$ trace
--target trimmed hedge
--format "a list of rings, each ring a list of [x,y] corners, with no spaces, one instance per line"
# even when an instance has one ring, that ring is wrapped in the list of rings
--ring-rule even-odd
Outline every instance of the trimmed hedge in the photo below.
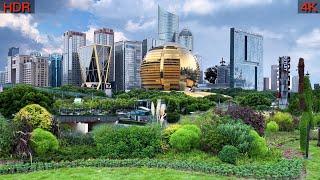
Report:
[[[37,163],[13,164],[0,166],[0,174],[6,174],[25,173],[37,171],[55,169],[64,168],[87,167],[107,167],[111,168],[120,167],[137,167],[160,168],[169,168],[177,170],[194,171],[220,175],[227,176],[233,176],[250,178],[265,179],[299,179],[304,168],[302,160],[296,159],[291,160],[283,159],[276,163],[269,163],[261,165],[253,164],[249,164],[237,166],[232,165],[228,164],[200,163],[189,162],[185,161],[170,161],[151,159],[131,159],[119,160],[99,159],[94,160],[81,160],[69,162],[51,163]]]

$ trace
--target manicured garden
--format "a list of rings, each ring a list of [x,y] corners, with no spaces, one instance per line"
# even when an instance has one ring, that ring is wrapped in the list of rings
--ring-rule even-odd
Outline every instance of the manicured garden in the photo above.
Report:
[[[230,93],[233,99],[217,94],[201,98],[190,97],[182,93],[138,90],[116,94],[113,98],[91,99],[86,99],[82,108],[99,109],[107,113],[113,113],[119,109],[130,109],[133,102],[138,99],[148,99],[153,102],[159,99],[163,99],[167,105],[168,124],[163,126],[153,122],[143,126],[126,126],[111,124],[102,124],[93,128],[92,132],[85,134],[81,134],[68,125],[55,122],[52,117],[63,106],[74,106],[71,99],[62,99],[26,86],[18,86],[7,90],[0,94],[0,112],[4,117],[0,117],[0,153],[1,157],[0,174],[0,179],[26,178],[31,179],[44,178],[57,179],[70,177],[88,179],[102,177],[119,179],[129,177],[133,179],[138,178],[164,179],[173,177],[182,178],[242,178],[265,179],[314,179],[319,177],[320,161],[320,147],[317,146],[318,136],[317,130],[320,125],[316,102],[311,101],[315,92],[311,90],[309,79],[305,77],[304,92],[292,97],[298,99],[300,111],[293,111],[292,106],[285,110],[273,109],[270,104],[275,98],[273,94],[269,92],[239,91]],[[14,96],[14,93],[20,93],[11,99],[11,105],[9,109],[10,95]],[[309,148],[309,159],[305,159],[305,152]],[[309,146],[308,137],[309,132],[311,141]]]

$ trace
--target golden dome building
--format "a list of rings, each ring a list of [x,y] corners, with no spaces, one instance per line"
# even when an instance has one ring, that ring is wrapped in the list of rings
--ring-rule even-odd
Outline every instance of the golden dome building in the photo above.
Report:
[[[183,90],[187,87],[192,87],[196,85],[200,75],[200,71],[199,64],[194,56],[189,51],[178,44],[174,43],[168,43],[161,46],[156,47],[150,50],[146,55],[141,65],[141,73],[142,87],[146,89],[176,90]]]

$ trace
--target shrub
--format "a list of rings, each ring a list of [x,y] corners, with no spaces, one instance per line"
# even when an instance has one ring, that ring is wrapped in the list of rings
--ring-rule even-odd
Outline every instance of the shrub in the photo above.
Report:
[[[138,158],[153,157],[160,151],[161,147],[161,130],[159,126],[144,126],[142,127],[138,126],[122,127],[110,125],[101,125],[103,126],[96,127],[93,131],[93,137],[96,145],[98,153],[109,158]]]
[[[175,125],[170,125],[165,129],[162,131],[162,138],[163,138],[165,142],[169,143],[170,136],[175,132],[182,126],[178,124],[173,124]]]
[[[279,130],[279,125],[274,121],[270,121],[267,125],[266,131],[269,132],[278,132]]]
[[[253,138],[250,135],[250,126],[246,125],[239,121],[236,121],[232,119],[224,117],[225,118],[217,118],[213,120],[208,120],[203,122],[201,126],[201,134],[202,132],[201,141],[202,149],[208,152],[218,153],[226,145],[232,145],[238,148],[241,153],[249,152]]]
[[[239,151],[236,147],[228,145],[224,146],[223,149],[219,152],[218,156],[221,161],[224,162],[232,164],[236,164],[237,159],[239,155]]]
[[[170,145],[175,149],[179,151],[190,151],[190,150],[198,147],[200,142],[200,130],[197,126],[193,125],[185,125],[172,134],[169,140]]]
[[[267,144],[265,138],[259,136],[259,135],[256,131],[252,130],[251,129],[250,134],[253,138],[252,146],[250,152],[250,156],[255,157],[263,157],[268,153],[268,149]]]
[[[9,155],[11,151],[13,143],[14,136],[13,134],[13,130],[12,125],[11,127],[9,123],[5,118],[1,117],[0,118],[0,157],[4,157]]]
[[[15,115],[14,119],[14,123],[18,125],[16,126],[21,126],[26,125],[31,126],[33,129],[40,128],[47,130],[49,130],[51,129],[52,121],[52,115],[44,108],[37,104],[31,104],[33,105],[28,105],[23,108]]]
[[[268,98],[259,94],[255,93],[256,94],[248,94],[240,98],[239,99],[239,104],[242,106],[248,106],[254,108],[263,109],[261,110],[268,109],[271,105],[271,99]]]
[[[277,112],[274,116],[270,118],[270,121],[275,121],[279,126],[279,130],[282,131],[293,131],[294,129],[294,125],[293,118],[289,113]]]
[[[259,135],[263,135],[264,133],[265,125],[265,121],[264,116],[260,113],[256,112],[252,109],[248,107],[232,106],[230,106],[227,111],[226,113],[229,115],[234,119],[238,119],[242,120],[245,124],[249,125],[255,129],[259,134]]]
[[[72,131],[74,132],[62,132],[60,135],[60,144],[66,146],[76,146],[87,145],[92,146],[94,145],[94,141],[92,135],[89,133],[85,134],[78,132]]]
[[[167,122],[170,123],[177,123],[180,119],[180,114],[176,112],[168,112],[167,115]]]
[[[40,128],[38,128],[32,131],[34,132],[31,133],[31,137],[30,142],[31,140],[31,146],[37,155],[42,156],[46,155],[46,153],[54,152],[54,151],[58,150],[59,146],[59,143],[56,137],[51,133]]]
[[[318,113],[313,116],[313,121],[314,127],[319,127],[320,125],[320,114]]]

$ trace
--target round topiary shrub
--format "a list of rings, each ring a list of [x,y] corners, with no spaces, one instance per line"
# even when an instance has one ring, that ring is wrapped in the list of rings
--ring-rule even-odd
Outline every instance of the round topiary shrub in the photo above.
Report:
[[[255,157],[263,157],[268,153],[268,149],[267,144],[265,138],[259,136],[259,135],[256,131],[252,130],[251,129],[250,134],[253,139],[252,146],[250,152],[250,156]]]
[[[169,140],[171,147],[179,151],[183,151],[186,152],[191,150],[192,149],[199,147],[200,139],[200,129],[195,126],[196,127],[191,127],[192,125],[185,128],[183,128],[183,127],[179,129],[174,133],[171,136]]]
[[[48,153],[56,151],[59,147],[59,143],[57,139],[52,133],[40,128],[38,128],[32,131],[34,132],[31,133],[31,137],[30,142],[31,140],[31,146],[33,150],[37,155],[42,156],[47,154]]]
[[[180,119],[180,114],[176,112],[168,112],[167,115],[167,122],[170,123],[177,123]]]
[[[170,136],[180,128],[181,128],[181,125],[177,124],[172,124],[174,125],[169,125],[167,128],[162,131],[162,137],[165,141],[169,142]]]
[[[270,121],[267,125],[266,131],[269,132],[278,132],[279,130],[279,125],[274,121]]]
[[[32,105],[28,105],[23,108],[15,115],[14,119],[14,123],[18,126],[26,125],[31,126],[32,129],[41,128],[46,130],[50,130],[51,129],[52,121],[52,115],[44,108],[37,104],[30,104]]]
[[[236,147],[229,145],[225,145],[227,146],[224,146],[222,150],[219,152],[218,156],[221,161],[224,162],[232,164],[236,164],[236,162],[239,156],[239,151]]]

